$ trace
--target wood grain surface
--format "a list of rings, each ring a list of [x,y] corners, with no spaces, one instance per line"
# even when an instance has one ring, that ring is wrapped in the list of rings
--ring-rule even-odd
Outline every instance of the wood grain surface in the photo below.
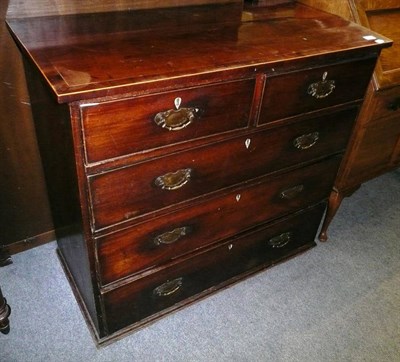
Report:
[[[90,13],[131,10],[158,8],[164,8],[189,5],[216,4],[221,3],[240,3],[242,0],[116,0],[118,1],[110,0],[11,0],[8,9],[7,18],[20,18],[40,16],[61,15],[83,13]]]

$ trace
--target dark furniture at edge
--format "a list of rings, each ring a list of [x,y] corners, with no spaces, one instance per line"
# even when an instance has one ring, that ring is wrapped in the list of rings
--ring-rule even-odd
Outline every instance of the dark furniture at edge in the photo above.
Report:
[[[354,21],[394,40],[393,47],[383,50],[370,83],[345,156],[336,179],[329,200],[327,213],[320,234],[320,239],[324,241],[328,239],[327,230],[337,211],[344,197],[349,196],[365,182],[397,168],[400,166],[400,34],[399,30],[400,18],[400,2],[396,0],[341,0],[334,3],[328,0],[301,0],[303,2]]]
[[[10,329],[9,321],[9,317],[11,313],[11,310],[7,302],[2,293],[1,287],[0,289],[0,332],[4,334],[8,334]]]

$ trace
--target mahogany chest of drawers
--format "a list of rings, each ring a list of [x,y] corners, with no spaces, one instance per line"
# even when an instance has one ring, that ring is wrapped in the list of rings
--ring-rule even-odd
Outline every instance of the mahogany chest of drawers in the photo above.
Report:
[[[339,18],[296,4],[268,8],[250,7],[244,9],[236,3],[144,11],[19,19],[9,19],[8,24],[25,57],[28,82],[57,234],[60,258],[85,316],[99,344],[111,340],[249,275],[312,247],[330,191],[381,48],[390,45],[389,39],[368,40],[369,31]],[[208,17],[229,12],[230,20],[207,22]],[[153,25],[161,13],[168,23]]]

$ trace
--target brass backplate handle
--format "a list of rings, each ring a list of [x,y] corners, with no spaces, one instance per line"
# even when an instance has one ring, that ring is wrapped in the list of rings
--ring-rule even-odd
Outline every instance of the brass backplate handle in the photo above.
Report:
[[[268,240],[267,244],[273,248],[281,248],[285,246],[291,241],[293,236],[292,232],[285,232]]]
[[[190,227],[186,226],[182,227],[176,228],[170,231],[168,231],[157,236],[153,239],[155,245],[162,245],[160,244],[168,245],[172,244],[178,241],[183,237],[187,235],[190,231]]]
[[[335,89],[336,85],[334,80],[326,80],[328,73],[324,71],[321,81],[316,82],[309,85],[307,92],[309,95],[317,99],[322,99],[327,97],[331,94],[332,94]]]
[[[183,278],[181,277],[179,278],[165,282],[165,283],[157,287],[153,290],[153,294],[158,297],[164,297],[169,296],[175,293],[182,287],[183,283]]]
[[[304,150],[308,149],[312,147],[316,144],[319,139],[319,132],[314,132],[306,134],[305,134],[298,137],[294,139],[293,144],[297,149]]]
[[[199,110],[198,108],[182,108],[178,109],[171,109],[166,111],[160,112],[155,116],[154,121],[157,125],[168,130],[173,131],[177,131],[181,130],[185,128],[195,121],[197,114]]]
[[[300,194],[304,189],[304,185],[297,185],[295,186],[285,190],[280,193],[280,198],[289,200],[294,198]]]
[[[178,189],[182,187],[189,182],[192,173],[192,169],[189,168],[185,169],[181,169],[174,172],[170,172],[164,175],[157,177],[154,182],[156,186],[162,189],[167,190],[174,190]]]

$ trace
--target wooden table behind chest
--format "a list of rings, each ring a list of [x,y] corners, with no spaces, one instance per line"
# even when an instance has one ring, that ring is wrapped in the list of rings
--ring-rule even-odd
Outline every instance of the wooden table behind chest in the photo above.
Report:
[[[8,24],[24,54],[38,137],[47,178],[61,259],[83,311],[99,342],[108,341],[244,277],[314,246],[314,239],[345,148],[381,48],[391,44],[387,39],[377,42],[363,38],[371,32],[339,18],[296,4],[267,8],[252,6],[243,10],[240,2],[214,5],[38,18],[9,19]]]

